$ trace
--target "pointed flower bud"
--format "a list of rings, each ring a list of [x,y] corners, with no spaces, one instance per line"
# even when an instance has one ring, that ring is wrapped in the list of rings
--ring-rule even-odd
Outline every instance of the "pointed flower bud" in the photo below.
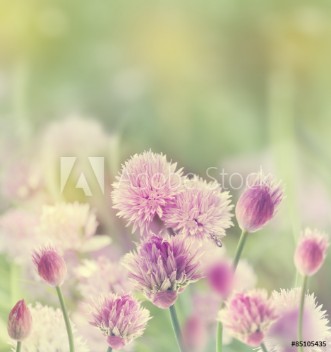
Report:
[[[47,247],[40,250],[41,251],[36,251],[33,255],[33,260],[39,275],[45,281],[52,286],[60,286],[62,285],[67,272],[66,264],[63,258],[55,249],[50,247]]]
[[[8,333],[11,338],[17,341],[21,341],[25,339],[30,333],[32,325],[32,319],[30,311],[26,305],[24,300],[19,300],[16,304],[11,311],[9,315],[8,322]]]
[[[295,264],[299,272],[303,275],[311,276],[315,274],[320,268],[325,260],[327,249],[329,245],[327,237],[315,230],[306,229],[301,239],[298,244],[296,249],[294,258]]]
[[[259,230],[273,218],[283,197],[283,191],[281,186],[275,183],[274,179],[269,175],[266,176],[261,173],[259,173],[252,184],[244,191],[240,197],[236,206],[236,215],[238,223],[241,229],[250,232],[255,232]]]

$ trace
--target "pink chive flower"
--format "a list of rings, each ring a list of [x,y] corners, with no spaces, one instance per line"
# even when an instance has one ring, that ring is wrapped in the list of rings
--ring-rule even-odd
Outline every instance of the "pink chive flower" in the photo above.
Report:
[[[306,229],[304,233],[297,246],[294,257],[294,261],[297,268],[299,272],[303,275],[311,276],[315,274],[321,267],[325,259],[327,250],[329,243],[327,237],[315,230]]]
[[[156,217],[162,220],[165,207],[174,197],[180,190],[182,170],[176,170],[177,164],[168,162],[165,155],[160,154],[156,154],[150,151],[140,154],[136,154],[123,165],[121,172],[113,186],[112,197],[114,209],[118,210],[117,215],[125,219],[129,225],[133,224],[133,231],[139,228],[141,232],[151,233],[149,228],[151,224]]]
[[[33,261],[40,277],[50,285],[55,287],[56,286],[60,286],[63,284],[67,271],[66,263],[63,258],[54,248],[50,247],[46,247],[38,251],[34,252],[33,257]]]
[[[7,327],[9,336],[13,339],[17,341],[21,341],[28,337],[30,333],[32,325],[32,319],[30,311],[26,305],[24,300],[19,300],[16,304],[11,311],[9,315],[8,321],[8,325]]]
[[[164,221],[167,227],[172,229],[177,233],[186,236],[193,236],[200,239],[212,239],[220,246],[222,245],[221,240],[225,235],[225,230],[232,225],[231,218],[231,210],[233,206],[230,203],[230,196],[228,192],[223,192],[220,186],[217,182],[212,182],[208,183],[198,177],[194,177],[193,179],[185,181],[184,190],[176,195],[164,212]]]
[[[231,292],[233,288],[234,284],[234,273],[232,264],[226,260],[222,260],[214,263],[207,269],[207,279],[209,284],[212,289],[224,299],[226,299]]]
[[[283,190],[279,183],[277,185],[271,175],[266,176],[261,173],[260,172],[249,186],[241,195],[236,206],[236,218],[241,229],[250,232],[255,232],[259,230],[273,218],[278,209],[278,207],[283,198]]]
[[[95,308],[91,325],[98,327],[107,338],[107,342],[110,347],[114,349],[120,349],[142,335],[149,319],[150,319],[149,311],[146,309],[141,307],[140,303],[129,295],[118,296],[114,294],[110,294],[108,297],[103,299]]]
[[[167,308],[174,304],[179,293],[183,291],[189,283],[196,281],[203,277],[200,261],[200,256],[199,249],[194,249],[191,241],[181,236],[176,236],[167,238],[163,238],[159,236],[152,236],[146,240],[138,247],[137,252],[129,253],[124,259],[124,265],[128,268],[129,276],[135,283],[138,289],[140,289],[153,304],[160,308]]]
[[[233,295],[226,304],[226,307],[219,312],[219,319],[228,330],[234,337],[250,346],[255,347],[259,346],[263,342],[265,334],[276,317],[275,312],[265,290],[254,290],[244,293],[239,292]]]

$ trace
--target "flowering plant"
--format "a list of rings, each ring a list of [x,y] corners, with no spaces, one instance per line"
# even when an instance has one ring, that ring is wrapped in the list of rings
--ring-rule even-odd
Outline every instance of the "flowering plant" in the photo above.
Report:
[[[210,182],[196,175],[190,177],[165,155],[147,151],[131,157],[124,163],[111,188],[111,196],[101,202],[100,198],[82,202],[76,200],[60,202],[52,197],[42,181],[38,189],[34,190],[31,210],[13,207],[0,217],[0,228],[6,239],[1,251],[24,269],[21,274],[36,286],[27,288],[27,300],[36,302],[26,305],[24,300],[19,301],[8,315],[8,332],[13,350],[26,352],[49,351],[72,352],[124,350],[129,351],[144,338],[147,342],[155,320],[165,319],[161,312],[167,308],[179,352],[202,351],[208,339],[221,352],[234,338],[249,348],[257,348],[264,352],[286,352],[303,351],[301,346],[291,345],[292,341],[325,341],[326,346],[330,346],[331,336],[328,318],[321,305],[317,304],[316,296],[307,290],[308,280],[317,275],[325,260],[329,243],[328,237],[317,230],[305,230],[293,254],[293,260],[298,272],[303,278],[301,287],[271,291],[255,287],[259,265],[250,265],[243,257],[247,246],[253,245],[259,235],[253,234],[266,227],[276,216],[284,198],[284,187],[271,176],[259,172],[241,194],[234,207],[230,193],[214,180]],[[236,235],[231,228],[236,224],[241,231],[236,249],[225,254],[228,240]],[[305,345],[305,352],[322,352],[322,347]],[[186,314],[182,306],[191,302],[190,314]],[[155,338],[162,337],[162,331],[154,331]],[[47,195],[46,200],[35,195],[39,192]],[[20,241],[21,247],[15,252],[15,241]],[[126,233],[124,225],[130,227],[133,233]],[[217,324],[216,336],[211,333]],[[117,231],[123,235],[113,235]]]

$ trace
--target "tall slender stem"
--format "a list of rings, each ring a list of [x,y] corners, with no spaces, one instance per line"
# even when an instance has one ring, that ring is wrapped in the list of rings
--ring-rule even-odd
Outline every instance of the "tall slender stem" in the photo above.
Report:
[[[268,352],[268,351],[264,343],[260,343],[262,344],[260,346],[262,351],[264,352]]]
[[[299,312],[298,331],[298,342],[303,341],[303,317],[304,309],[305,295],[307,287],[308,281],[308,277],[306,276],[304,276],[302,286],[300,301]],[[299,346],[298,350],[299,352],[303,352],[303,346]]]
[[[223,340],[223,326],[221,322],[218,322],[217,326],[216,339],[216,352],[222,352]]]
[[[22,342],[21,341],[17,341],[17,343],[16,352],[21,352]]]
[[[248,233],[244,230],[242,230],[241,234],[237,247],[233,263],[234,271],[235,271],[237,267],[246,242],[247,234]]]
[[[112,352],[112,347],[108,347],[107,352]]]
[[[66,327],[68,337],[70,352],[74,352],[74,342],[72,330],[69,318],[65,304],[63,296],[61,290],[59,286],[57,286],[56,289],[60,303],[63,314],[64,319]]]
[[[233,265],[234,272],[236,271],[243,249],[245,245],[247,236],[247,232],[244,230],[242,230],[240,238],[237,247],[234,258]],[[217,327],[216,334],[216,352],[222,352],[222,341],[223,327],[221,322],[218,322]]]
[[[185,352],[185,348],[184,348],[182,336],[178,319],[175,307],[175,305],[173,305],[169,307],[172,324],[173,329],[175,334],[178,345],[181,352]]]

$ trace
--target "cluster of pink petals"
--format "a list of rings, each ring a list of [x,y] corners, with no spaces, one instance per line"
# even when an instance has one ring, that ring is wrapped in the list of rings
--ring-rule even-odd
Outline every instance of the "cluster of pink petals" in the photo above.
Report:
[[[240,228],[248,232],[254,232],[259,230],[273,218],[283,198],[283,190],[279,183],[277,184],[271,175],[264,176],[261,172],[255,177],[253,181],[242,194],[239,199],[236,206],[236,217],[239,224]]]
[[[133,232],[138,228],[143,233],[149,233],[151,224],[155,217],[162,219],[164,210],[166,206],[180,190],[181,184],[182,171],[177,169],[176,163],[168,162],[165,155],[155,153],[148,151],[141,154],[134,154],[123,166],[121,172],[113,186],[112,196],[114,208],[118,210],[117,216],[124,218],[129,225],[133,224]]]
[[[67,269],[66,264],[63,258],[54,248],[50,247],[45,247],[39,251],[35,251],[33,255],[33,261],[40,277],[50,285],[53,286],[61,286],[64,281],[65,277],[67,273]]]
[[[193,236],[202,239],[206,239],[210,238],[216,241],[217,245],[221,245],[221,238],[225,236],[225,230],[232,225],[231,218],[231,212],[232,206],[230,203],[230,196],[228,192],[222,192],[220,185],[216,182],[209,183],[195,176],[193,179],[185,181],[183,191],[176,195],[174,199],[164,211],[164,221],[167,227],[173,229],[176,233],[188,236]]]
[[[302,275],[306,275],[311,276],[315,274],[320,268],[324,262],[329,244],[327,236],[323,234],[316,230],[306,229],[298,244],[296,249],[294,258],[295,264],[298,270]]]
[[[219,315],[219,319],[232,335],[244,343],[255,348],[263,342],[265,335],[276,316],[275,311],[265,290],[252,290],[245,293],[239,292],[234,294],[227,302],[225,308],[220,311]]]
[[[140,303],[129,295],[118,296],[114,294],[111,294],[105,298],[95,307],[95,311],[93,317],[92,325],[98,327],[107,338],[107,342],[110,347],[116,349],[120,349],[142,335],[149,319],[150,319],[149,311],[141,307]]]
[[[144,292],[147,298],[160,308],[167,308],[175,303],[178,294],[184,290],[189,283],[196,281],[204,276],[201,269],[199,248],[194,248],[191,241],[182,236],[174,236],[166,238],[154,235],[142,243],[135,252],[130,253],[125,257],[124,262],[129,271],[129,276],[135,283],[138,289]]]

